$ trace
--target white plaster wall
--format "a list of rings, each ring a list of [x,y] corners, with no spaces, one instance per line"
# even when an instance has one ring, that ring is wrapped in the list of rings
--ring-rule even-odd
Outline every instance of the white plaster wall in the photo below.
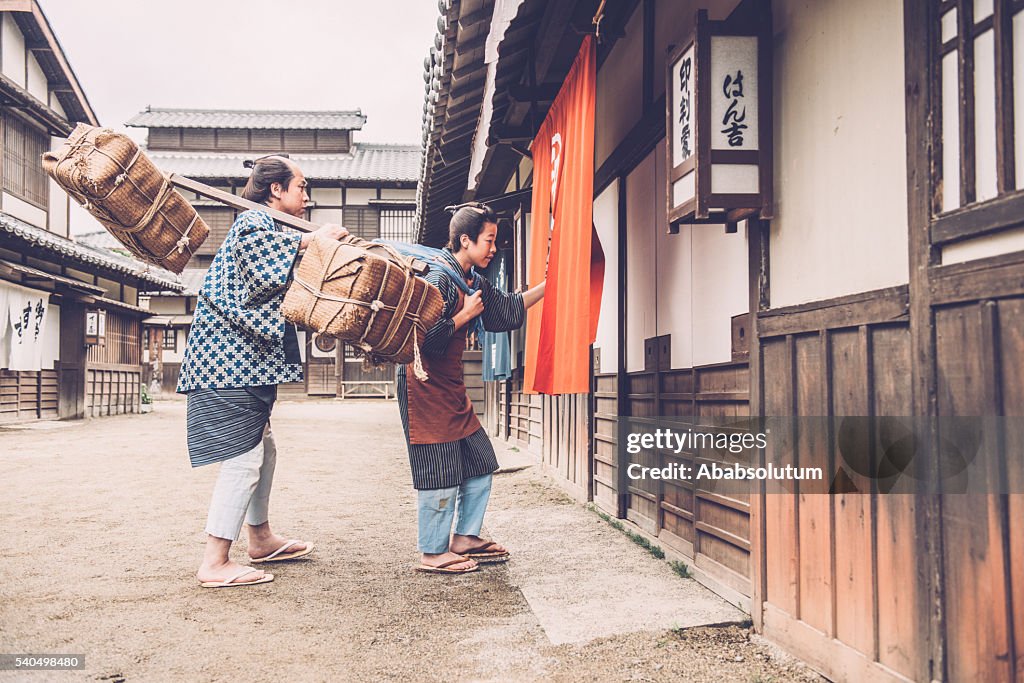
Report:
[[[371,188],[347,188],[345,194],[345,201],[346,205],[367,205],[370,199],[376,199],[376,190]]]
[[[70,232],[68,204],[71,200],[67,194],[51,179],[48,184],[49,205],[48,209],[49,217],[49,228],[52,232],[66,237],[70,236]],[[50,148],[54,150],[60,143],[63,138],[51,137]]]
[[[27,90],[41,102],[47,103],[48,99],[48,83],[46,77],[34,55],[28,52],[27,57],[28,76],[27,85]]]
[[[185,301],[185,297],[173,296],[151,296],[149,304],[149,310],[155,315],[186,315]]]
[[[51,92],[49,94],[49,107],[56,112],[63,118],[67,118],[67,115],[55,93]]]
[[[70,231],[72,235],[93,231],[102,227],[88,212],[75,201],[69,199]]]
[[[657,335],[657,265],[655,232],[657,224],[654,186],[655,182],[656,150],[636,167],[626,180],[627,256],[626,290],[628,294],[626,309],[626,372],[644,370],[644,340]]]
[[[68,203],[70,200],[68,196],[53,180],[48,180],[49,196],[49,205],[48,209],[49,217],[49,230],[59,235],[67,237],[70,235],[69,228],[69,224]]]
[[[176,342],[177,351],[163,349],[161,358],[164,363],[181,363],[184,357],[184,353],[187,341],[187,329],[175,328]]]
[[[381,193],[381,199],[406,199],[411,201],[415,201],[416,191],[417,190],[413,189],[382,188]]]
[[[310,198],[314,203],[333,206],[340,206],[342,203],[342,192],[341,188],[321,188],[317,187],[310,190]]]
[[[856,3],[839,0],[775,0],[774,5],[774,91],[775,215],[771,230],[771,306],[780,307],[908,283],[903,28],[901,4],[887,0],[862,0]]]
[[[642,79],[639,75],[643,58],[643,20],[642,3],[639,3],[625,28],[625,36],[619,39],[597,73],[595,112],[595,169],[599,168],[630,130],[640,119],[642,112]]]
[[[745,221],[736,233],[726,233],[724,225],[703,225],[683,226],[691,232],[692,275],[692,320],[691,324],[693,351],[692,366],[698,366],[732,361],[731,320],[733,316],[749,312],[748,268],[746,226]]]
[[[994,235],[988,235],[956,243],[942,249],[941,256],[942,265],[968,261],[1011,253],[1024,250],[1024,228],[1016,229]]]
[[[313,223],[322,224],[331,223],[343,225],[343,213],[342,209],[312,209],[310,219]]]
[[[24,37],[9,14],[3,13],[0,17],[2,24],[0,28],[0,62],[3,74],[22,87],[26,87],[26,54]]]
[[[703,254],[695,254],[691,244],[691,234],[686,225],[678,234],[668,234],[666,211],[666,188],[664,162],[666,142],[662,141],[653,153],[655,169],[654,211],[658,219],[654,237],[657,253],[657,275],[659,286],[657,297],[657,336],[671,335],[670,344],[671,368],[693,367],[693,342],[692,327],[693,305],[693,258],[703,258]]]
[[[597,371],[601,373],[615,373],[617,364],[618,344],[618,306],[619,294],[617,286],[618,274],[618,218],[619,186],[618,181],[614,181],[595,199],[593,207],[593,220],[605,257],[605,271],[600,314],[594,347],[601,350],[601,363]]]
[[[47,215],[46,211],[9,193],[4,192],[2,196],[2,205],[5,212],[29,224],[45,229],[47,226]]]

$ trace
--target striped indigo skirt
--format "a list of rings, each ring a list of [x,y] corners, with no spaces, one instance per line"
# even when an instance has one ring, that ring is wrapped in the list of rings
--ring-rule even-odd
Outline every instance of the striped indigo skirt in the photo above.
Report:
[[[189,391],[187,401],[187,441],[191,466],[196,467],[230,459],[253,449],[261,442],[277,393],[277,385],[235,388],[206,388]]]
[[[407,389],[406,366],[398,366],[396,374],[398,400],[401,418],[405,434],[414,488],[418,490],[425,490],[458,487],[466,480],[494,472],[499,466],[491,441],[483,427],[465,438],[451,442],[432,444],[412,444],[409,439],[408,396]]]

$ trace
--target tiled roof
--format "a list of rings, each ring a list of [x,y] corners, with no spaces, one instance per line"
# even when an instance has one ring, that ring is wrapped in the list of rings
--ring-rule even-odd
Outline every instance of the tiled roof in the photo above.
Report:
[[[80,244],[100,251],[113,252],[118,255],[130,258],[134,258],[129,250],[108,231],[104,229],[100,229],[92,232],[78,234],[74,235],[74,241]]]
[[[148,108],[131,118],[125,125],[133,127],[164,128],[223,128],[246,129],[277,129],[360,130],[367,120],[360,110],[342,111],[233,110]]]
[[[73,241],[44,229],[27,224],[6,213],[0,212],[0,234],[8,234],[27,242],[81,264],[98,266],[131,276],[160,287],[166,290],[179,291],[183,288],[176,275],[171,272],[101,248],[92,247]]]
[[[371,144],[362,143],[354,146],[350,153],[340,154],[291,154],[290,158],[298,164],[307,178],[313,180],[377,180],[414,182],[418,179],[421,150],[415,146]],[[252,157],[252,153],[243,153],[171,152],[147,150],[147,154],[160,169],[168,173],[176,173],[194,178],[246,178],[250,172],[243,167],[243,161]]]
[[[183,294],[193,296],[197,296],[204,281],[207,272],[207,268],[186,268],[181,275],[182,284],[185,288]]]

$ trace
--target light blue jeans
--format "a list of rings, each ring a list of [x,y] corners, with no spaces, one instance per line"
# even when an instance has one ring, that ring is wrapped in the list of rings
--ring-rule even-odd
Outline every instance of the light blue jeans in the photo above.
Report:
[[[418,544],[420,552],[427,554],[440,554],[448,552],[453,521],[457,515],[455,533],[459,535],[479,536],[491,489],[493,474],[487,474],[466,480],[458,487],[424,490],[418,490]]]

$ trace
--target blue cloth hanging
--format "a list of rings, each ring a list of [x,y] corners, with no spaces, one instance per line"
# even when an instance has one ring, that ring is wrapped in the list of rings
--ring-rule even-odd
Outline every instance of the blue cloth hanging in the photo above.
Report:
[[[507,379],[511,376],[510,339],[508,332],[493,332],[485,331],[480,338],[483,352],[483,359],[482,377],[483,381],[495,381]],[[509,250],[499,250],[483,274],[496,287],[505,291],[509,290],[508,274]]]

